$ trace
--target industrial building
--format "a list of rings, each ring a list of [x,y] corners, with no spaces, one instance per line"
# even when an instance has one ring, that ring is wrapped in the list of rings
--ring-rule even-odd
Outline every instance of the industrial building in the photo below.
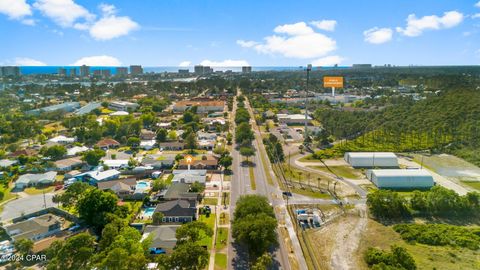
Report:
[[[173,111],[177,113],[179,112],[183,112],[193,107],[197,107],[197,113],[221,112],[223,112],[225,108],[225,102],[220,100],[214,100],[202,101],[204,100],[196,101],[190,101],[187,100],[183,101],[179,101],[173,105]]]
[[[390,152],[347,152],[344,156],[345,161],[355,168],[398,168],[399,166],[397,157],[394,153]]]
[[[434,181],[432,176],[427,170],[423,169],[375,169],[367,171],[367,178],[380,189],[428,189],[434,186]]]
[[[124,101],[113,101],[109,103],[108,108],[112,110],[119,111],[124,111],[135,110],[140,106],[136,103],[135,103]]]
[[[40,113],[47,112],[63,111],[64,112],[72,112],[81,107],[79,102],[66,102],[64,103],[58,104],[41,108],[28,111],[25,113],[32,115],[39,115]]]
[[[304,114],[277,114],[276,117],[277,115],[278,122],[282,124],[293,125],[304,125],[305,123],[310,124],[312,120],[312,119],[308,114],[306,118]]]

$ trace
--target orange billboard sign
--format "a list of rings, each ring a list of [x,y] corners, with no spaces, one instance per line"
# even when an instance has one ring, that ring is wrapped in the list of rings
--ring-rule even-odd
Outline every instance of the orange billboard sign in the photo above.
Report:
[[[332,88],[330,87],[339,88],[343,88],[344,84],[344,82],[343,77],[339,76],[324,76],[323,80],[323,84],[325,88]]]

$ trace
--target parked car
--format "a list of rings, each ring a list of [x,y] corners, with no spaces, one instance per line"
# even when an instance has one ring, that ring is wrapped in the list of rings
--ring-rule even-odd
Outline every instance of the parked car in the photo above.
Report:
[[[161,248],[150,248],[150,254],[154,255],[165,254],[166,254],[166,251]]]

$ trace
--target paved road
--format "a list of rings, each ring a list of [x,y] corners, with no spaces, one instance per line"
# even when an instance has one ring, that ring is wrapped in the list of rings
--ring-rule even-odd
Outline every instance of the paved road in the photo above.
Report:
[[[270,201],[279,211],[276,211],[277,220],[285,220],[285,227],[288,232],[295,258],[297,261],[299,269],[307,269],[307,265],[291,219],[286,207],[286,202],[283,198],[282,191],[278,186],[278,182],[274,180],[272,185],[268,184],[266,174],[270,174],[273,180],[276,178],[269,162],[267,162],[267,168],[265,168],[261,158],[262,152],[266,151],[262,139],[262,135],[256,123],[252,120],[252,125],[255,136],[254,146],[257,150],[254,157],[255,167],[255,179],[257,183],[257,188],[256,193],[267,196]],[[279,239],[279,246],[274,255],[279,264],[279,267],[283,269],[291,269],[288,258],[288,251],[283,240]],[[254,119],[254,114],[249,102],[247,100],[245,103],[252,119]]]
[[[255,163],[254,171],[256,186],[256,190],[252,190],[250,183],[249,168],[241,165],[242,158],[237,150],[233,149],[231,154],[233,159],[232,169],[234,173],[231,182],[231,193],[230,208],[231,218],[233,218],[233,214],[236,202],[241,195],[248,194],[261,194],[267,196],[273,204],[271,205],[276,205],[278,202],[272,200],[271,192],[266,179],[266,171],[261,160],[259,149],[258,134],[255,135],[257,139],[253,143],[255,148],[257,149],[256,154],[252,159],[253,163]],[[228,248],[228,269],[248,269],[248,255],[246,251],[239,246],[235,245],[230,237]],[[273,255],[274,259],[274,264],[276,269],[290,269],[288,258],[288,254],[284,246],[283,241],[279,241],[280,245],[278,249],[274,251]],[[233,119],[234,115],[231,113],[231,121],[233,124],[233,131],[235,127]],[[235,112],[238,104],[234,101],[233,112]],[[251,109],[247,102],[245,102],[247,109]]]
[[[358,193],[361,198],[366,198],[367,194],[367,192],[355,183],[355,180],[341,177],[338,177],[332,173],[326,172],[306,166],[303,162],[297,161],[305,155],[298,155],[293,157],[290,160],[290,164],[292,167],[296,167],[306,171],[322,175],[333,180],[342,182],[347,185],[351,187],[357,193]]]
[[[9,202],[4,205],[3,210],[0,216],[0,221],[4,222],[14,218],[19,217],[23,214],[27,214],[38,211],[44,208],[44,197],[42,193],[37,195],[33,195],[26,197],[17,199]],[[51,201],[54,195],[53,193],[46,193],[45,196],[46,207],[53,207],[57,205]]]

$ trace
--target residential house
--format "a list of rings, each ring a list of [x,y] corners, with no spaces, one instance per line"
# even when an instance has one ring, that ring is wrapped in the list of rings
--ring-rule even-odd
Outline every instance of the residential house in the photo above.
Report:
[[[70,171],[74,169],[77,169],[82,167],[84,163],[80,158],[81,157],[71,157],[73,158],[69,158],[60,160],[54,162],[55,168],[60,171]]]
[[[23,189],[30,186],[45,185],[50,185],[54,183],[58,172],[52,171],[41,174],[26,174],[22,175],[16,180],[15,184],[15,188],[22,189]]]
[[[214,140],[201,140],[197,141],[197,148],[199,149],[208,150],[212,150],[214,149],[216,145],[216,141]]]
[[[206,176],[207,170],[203,169],[201,170],[174,170],[172,173],[174,176],[172,180],[172,183],[184,183],[191,184],[197,182],[204,184],[206,183]]]
[[[155,207],[154,214],[159,212],[163,214],[162,223],[184,223],[193,221],[197,219],[197,215],[196,200],[174,200],[172,201],[168,201],[157,204],[156,209]]]
[[[128,166],[129,160],[127,159],[105,159],[107,160],[103,160],[103,165],[107,166],[110,169],[120,169],[127,168]]]
[[[173,166],[175,162],[175,156],[173,155],[164,155],[157,158],[150,156],[143,158],[141,164],[145,165],[146,166],[150,166],[154,168],[152,169],[158,169],[169,168],[173,167]]]
[[[75,146],[68,149],[67,150],[67,156],[69,157],[74,156],[78,154],[86,151],[90,149],[89,148],[85,146]]]
[[[197,140],[206,140],[215,141],[217,139],[217,135],[214,133],[204,132],[200,131],[198,132],[197,133]]]
[[[190,163],[190,169],[197,170],[214,170],[218,168],[218,163],[217,159],[213,158],[209,158],[211,159],[201,160],[193,160],[191,165]],[[181,160],[180,160],[178,165],[178,169],[188,169],[188,165],[185,159]]]
[[[147,225],[144,230],[142,237],[142,241],[148,237],[151,237],[151,243],[149,247],[151,254],[162,254],[166,253],[168,254],[172,252],[175,246],[177,241],[176,236],[176,231],[181,225]]]
[[[129,197],[135,192],[136,186],[136,178],[129,177],[131,178],[124,178],[110,181],[106,181],[98,182],[97,185],[98,189],[103,190],[110,190],[114,192],[119,198],[124,199]]]
[[[6,168],[17,164],[19,162],[16,160],[3,159],[1,160],[0,161],[0,168]]]
[[[159,148],[162,150],[176,151],[183,150],[185,146],[186,145],[182,142],[174,141],[176,142],[163,142],[159,143]]]
[[[167,188],[169,189],[164,190],[158,194],[158,199],[169,200],[200,200],[200,194],[195,192],[190,192],[190,184],[178,182],[174,182]]]
[[[109,169],[111,170],[101,171],[91,171],[80,174],[74,177],[76,178],[76,179],[88,182],[93,185],[97,185],[98,183],[99,182],[113,180],[118,179],[120,175],[120,171],[113,169]]]
[[[76,139],[75,137],[67,137],[62,135],[58,135],[60,136],[57,136],[48,140],[48,142],[56,144],[64,144],[64,145],[73,143],[77,140]]]
[[[156,138],[156,133],[152,131],[144,129],[142,129],[140,133],[140,139],[143,140],[155,140]]]
[[[38,151],[33,149],[21,149],[23,150],[18,150],[9,154],[8,157],[15,158],[19,157],[20,156],[36,156],[38,153]]]
[[[154,139],[150,140],[144,140],[140,141],[140,145],[139,147],[145,150],[150,150],[154,148],[156,144],[156,140]]]
[[[120,144],[119,142],[115,140],[110,138],[105,138],[107,139],[103,139],[98,142],[97,142],[96,146],[100,148],[105,150],[108,149],[112,148],[116,148],[120,146]]]
[[[4,227],[7,234],[11,237],[13,241],[17,241],[23,239],[29,239],[35,242],[39,240],[53,235],[61,231],[62,223],[60,217],[52,214],[46,214],[40,216],[29,219],[12,224]]]

